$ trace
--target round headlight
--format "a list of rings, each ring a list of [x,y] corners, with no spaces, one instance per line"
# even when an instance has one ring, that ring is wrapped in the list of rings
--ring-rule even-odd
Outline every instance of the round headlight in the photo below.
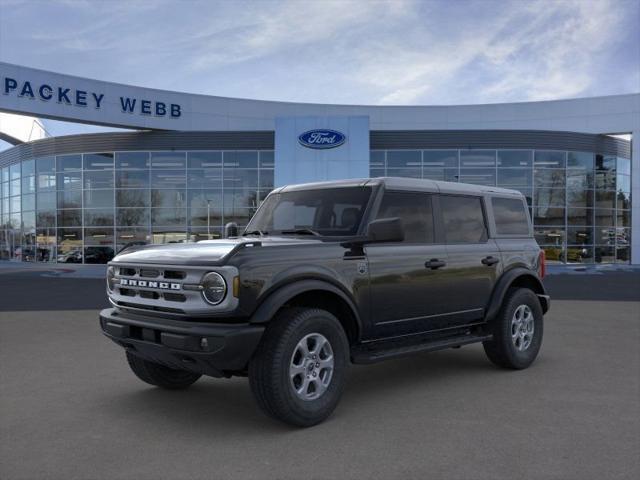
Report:
[[[107,289],[112,292],[115,284],[115,269],[112,265],[107,268]]]
[[[209,304],[216,305],[223,301],[227,290],[227,286],[223,277],[219,273],[211,272],[203,276],[201,284],[203,288],[202,293],[204,298]]]

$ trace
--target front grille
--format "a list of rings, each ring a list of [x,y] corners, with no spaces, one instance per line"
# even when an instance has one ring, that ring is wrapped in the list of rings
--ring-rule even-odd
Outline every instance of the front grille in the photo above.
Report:
[[[137,290],[119,287],[119,291],[121,295],[129,297],[134,297],[138,296],[141,298],[155,300],[163,298],[165,300],[169,302],[186,302],[186,297],[183,293],[165,292],[161,292],[149,290]]]
[[[160,271],[155,269],[140,269],[140,276],[146,278],[156,278],[160,276]]]
[[[175,293],[169,293],[167,292],[162,294],[165,300],[175,302],[185,302],[187,297],[183,294]]]
[[[188,316],[205,316],[213,309],[204,299],[201,290],[195,287],[202,281],[203,276],[212,268],[204,266],[193,266],[146,264],[119,264],[114,265],[116,271],[114,288],[109,293],[110,300],[117,306],[124,308],[137,309],[149,311],[166,312]],[[230,311],[237,307],[238,299],[229,291],[223,303],[214,310],[226,309]],[[237,268],[230,266],[221,266],[215,268],[222,273],[229,285],[237,272]]]
[[[163,278],[169,280],[181,280],[187,278],[187,272],[180,270],[164,270],[149,268],[120,267],[118,272],[120,276],[134,277],[138,276],[142,278]]]
[[[154,291],[148,291],[143,290],[139,291],[140,298],[152,299],[156,299],[160,298],[160,294],[158,292]]]
[[[164,273],[164,278],[167,279],[173,279],[180,280],[185,278],[186,276],[186,272],[182,271],[169,270],[165,270]]]

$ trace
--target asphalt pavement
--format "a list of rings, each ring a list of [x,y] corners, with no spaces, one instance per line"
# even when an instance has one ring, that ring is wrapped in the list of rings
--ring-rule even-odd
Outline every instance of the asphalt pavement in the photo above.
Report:
[[[143,384],[128,370],[122,350],[100,334],[96,310],[106,304],[103,280],[87,278],[52,278],[39,271],[0,274],[0,480],[27,479],[332,479],[637,479],[640,473],[640,272],[612,272],[602,275],[552,275],[546,280],[554,301],[545,323],[545,338],[538,361],[528,370],[516,372],[497,369],[486,360],[481,346],[476,345],[395,360],[375,365],[351,367],[347,389],[335,414],[322,425],[303,430],[286,427],[263,416],[253,401],[246,379],[201,379],[188,391],[168,392]]]

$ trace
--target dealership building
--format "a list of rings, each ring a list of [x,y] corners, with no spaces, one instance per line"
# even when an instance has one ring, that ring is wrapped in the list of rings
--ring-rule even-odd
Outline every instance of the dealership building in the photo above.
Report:
[[[15,145],[0,152],[0,260],[77,263],[105,263],[119,250],[130,244],[196,241],[220,237],[227,222],[245,225],[261,201],[275,187],[288,184],[337,179],[390,176],[422,178],[505,187],[522,191],[530,205],[536,239],[545,250],[550,262],[573,264],[640,264],[640,235],[632,235],[640,226],[640,94],[538,102],[451,106],[362,106],[291,103],[206,96],[116,84],[0,63],[0,112],[128,129],[132,131],[74,135],[25,141],[15,137],[0,123],[0,138]]]

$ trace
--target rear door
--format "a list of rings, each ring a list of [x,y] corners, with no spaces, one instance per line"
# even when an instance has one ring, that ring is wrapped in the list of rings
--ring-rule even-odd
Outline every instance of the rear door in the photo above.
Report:
[[[489,238],[485,210],[484,200],[482,196],[450,194],[441,194],[439,199],[442,225],[448,259],[446,282],[448,289],[447,297],[455,314],[452,317],[452,325],[462,325],[475,322],[482,318],[502,266],[499,250],[494,240]]]
[[[377,338],[402,335],[437,329],[448,312],[448,303],[442,299],[447,294],[441,280],[447,267],[446,247],[438,240],[433,213],[433,194],[426,193],[386,190],[375,218],[387,218],[398,217],[402,219],[405,231],[405,238],[404,242],[369,244],[365,248],[369,266],[373,337]]]

